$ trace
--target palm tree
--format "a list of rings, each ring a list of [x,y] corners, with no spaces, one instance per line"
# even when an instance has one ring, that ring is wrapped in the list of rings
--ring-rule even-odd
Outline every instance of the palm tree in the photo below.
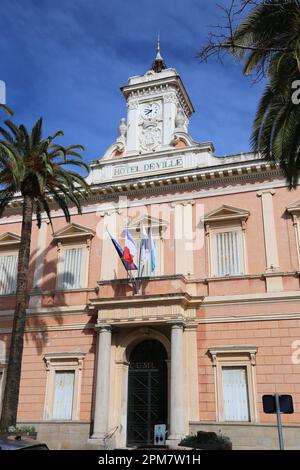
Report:
[[[88,172],[88,167],[82,160],[82,156],[79,152],[85,150],[79,145],[73,145],[66,147],[53,143],[56,137],[63,135],[62,130],[47,138],[42,138],[42,118],[40,118],[29,133],[24,125],[18,126],[9,120],[5,121],[7,129],[0,127],[1,138],[0,143],[0,217],[16,194],[22,195],[22,218],[21,239],[18,260],[18,268],[16,290],[16,303],[14,315],[8,366],[0,426],[0,430],[7,430],[9,426],[16,424],[19,393],[20,378],[26,315],[26,310],[28,306],[28,295],[27,284],[33,216],[35,214],[40,229],[42,213],[45,212],[51,223],[51,205],[61,208],[67,221],[70,221],[69,206],[75,206],[81,214],[81,199],[88,194],[88,186],[84,178],[75,169],[79,167]]]
[[[295,92],[295,88],[300,86],[300,0],[228,0],[229,4],[228,8],[222,8],[227,19],[225,26],[217,25],[213,32],[209,34],[208,44],[197,54],[202,62],[213,56],[217,56],[221,58],[224,53],[229,53],[244,63],[244,75],[255,73],[256,79],[267,78],[267,84],[256,113],[251,136],[251,144],[254,151],[259,153],[267,160],[279,163],[284,173],[290,189],[295,188],[298,182],[300,167],[300,105],[292,99]]]
[[[300,106],[291,99],[294,92],[293,85],[300,77],[300,2],[296,0],[267,0],[254,7],[233,33],[231,53],[244,61],[244,74],[265,72],[268,82],[258,107],[253,126],[251,140],[253,150],[261,153],[263,158],[279,163],[286,177],[290,189],[297,187],[300,168]]]
[[[0,103],[0,109],[2,109],[8,114],[11,116],[13,115],[13,113],[11,109],[6,105],[5,105],[2,103]]]

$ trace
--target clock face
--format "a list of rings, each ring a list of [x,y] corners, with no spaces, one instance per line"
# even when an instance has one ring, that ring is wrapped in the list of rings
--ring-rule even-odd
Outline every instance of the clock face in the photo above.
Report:
[[[159,112],[160,108],[159,104],[157,103],[149,103],[145,105],[142,111],[142,114],[145,119],[151,119],[157,116]]]

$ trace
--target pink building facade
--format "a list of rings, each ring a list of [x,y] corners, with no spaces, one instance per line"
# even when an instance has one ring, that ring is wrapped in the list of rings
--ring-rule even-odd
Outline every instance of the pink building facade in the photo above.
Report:
[[[176,443],[181,437],[201,429],[220,431],[232,438],[234,448],[278,448],[275,416],[262,413],[262,395],[276,393],[293,395],[295,413],[282,417],[287,448],[300,448],[300,196],[298,191],[289,191],[278,167],[250,154],[216,157],[212,142],[198,143],[188,133],[188,118],[195,111],[180,77],[174,69],[165,68],[158,53],[154,66],[143,76],[131,77],[122,90],[127,106],[127,118],[121,120],[118,137],[101,158],[91,163],[92,171],[88,178],[93,190],[79,217],[72,208],[72,224],[67,224],[60,210],[53,209],[54,233],[45,217],[41,229],[33,228],[29,277],[30,301],[26,325],[18,419],[19,425],[30,424],[37,428],[40,439],[46,440],[51,448],[115,448],[152,442],[154,424],[166,423],[169,443]],[[3,393],[13,314],[16,264],[21,228],[20,202],[17,198],[0,222],[0,392]],[[139,291],[134,293],[133,285],[110,239],[108,232],[123,246],[125,229],[129,230],[139,250],[142,227],[151,231],[155,248],[155,267],[151,261],[151,253],[147,251]]]

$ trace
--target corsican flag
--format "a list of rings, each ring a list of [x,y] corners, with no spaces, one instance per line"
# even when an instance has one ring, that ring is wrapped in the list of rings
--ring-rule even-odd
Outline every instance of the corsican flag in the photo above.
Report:
[[[141,224],[140,236],[141,240],[140,251],[140,262],[139,260],[140,269],[144,266],[148,258],[149,254],[149,242],[148,235],[143,224]]]
[[[150,226],[149,231],[148,239],[149,241],[149,245],[151,256],[151,272],[153,272],[155,271],[156,263],[156,250],[154,242],[152,236],[152,231]]]

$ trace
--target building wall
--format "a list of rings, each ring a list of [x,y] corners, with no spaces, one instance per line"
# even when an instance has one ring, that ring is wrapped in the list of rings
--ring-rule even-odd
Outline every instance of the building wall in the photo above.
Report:
[[[36,330],[38,324],[44,331],[33,331],[25,334],[25,345],[22,364],[22,369],[20,395],[20,402],[18,414],[18,420],[23,421],[40,421],[44,419],[45,396],[47,376],[46,365],[44,359],[45,354],[60,352],[80,352],[84,354],[80,400],[80,420],[87,421],[91,421],[91,413],[93,396],[94,378],[95,346],[95,337],[93,328],[88,328],[84,329],[84,321],[89,322],[90,319],[83,316],[79,321],[83,321],[81,329],[63,329],[78,324],[78,318],[66,318],[58,316],[36,322],[29,322],[35,325],[34,329]],[[58,328],[55,330],[50,330],[51,327]]]
[[[257,347],[256,362],[256,401],[259,413],[257,422],[266,423],[276,423],[276,415],[266,415],[262,408],[262,394],[291,394],[296,405],[294,414],[282,416],[283,424],[300,423],[300,411],[299,407],[300,397],[300,365],[292,363],[292,342],[300,338],[300,320],[266,320],[264,321],[247,321],[205,324],[199,325],[197,333],[198,341],[199,394],[200,421],[216,421],[216,402],[213,363],[207,352],[212,346],[235,345],[253,345]]]
[[[276,293],[268,291],[265,276],[266,260],[261,198],[257,194],[257,188],[253,189],[254,181],[247,183],[246,189],[244,183],[225,187],[220,195],[215,188],[200,190],[196,198],[192,191],[173,192],[163,195],[158,188],[156,196],[151,199],[143,195],[132,198],[132,202],[141,206],[139,212],[136,208],[131,210],[132,217],[147,213],[151,205],[160,207],[163,219],[165,213],[169,215],[167,232],[169,236],[164,241],[164,276],[143,283],[141,296],[187,293],[192,296],[203,296],[201,304],[197,310],[196,319],[199,324],[197,329],[198,369],[194,379],[199,381],[199,422],[191,425],[191,431],[216,421],[216,405],[214,367],[208,351],[212,346],[253,346],[257,347],[256,360],[256,382],[255,399],[258,410],[258,423],[275,424],[275,416],[265,415],[262,410],[261,398],[264,393],[285,393],[294,395],[295,414],[283,416],[283,424],[295,425],[300,423],[300,365],[292,363],[293,342],[300,339],[300,330],[298,258],[296,233],[292,218],[286,211],[286,207],[298,199],[298,191],[289,192],[285,187],[276,187],[273,202],[280,271],[283,289]],[[35,422],[41,430],[41,436],[46,436],[47,431],[43,423],[47,372],[44,358],[46,354],[75,352],[84,354],[80,395],[80,426],[74,423],[80,436],[90,433],[90,424],[93,418],[93,407],[95,380],[95,356],[97,336],[93,329],[98,313],[97,309],[93,309],[90,302],[95,299],[132,298],[132,288],[125,282],[110,282],[98,286],[106,268],[103,262],[107,247],[102,239],[106,221],[106,207],[112,200],[101,204],[94,202],[82,216],[74,216],[71,221],[94,230],[96,234],[91,240],[88,285],[84,288],[73,291],[56,291],[58,250],[49,223],[47,229],[44,257],[43,277],[41,281],[42,295],[40,305],[29,308],[24,346],[18,421],[23,422]],[[188,202],[193,198],[192,213],[193,229],[198,222],[197,204],[203,205],[203,215],[226,205],[249,211],[250,215],[246,221],[246,246],[248,269],[246,275],[233,278],[209,279],[209,255],[206,237],[203,246],[195,244],[192,258],[193,270],[190,276],[176,271],[176,257],[178,253],[175,237],[175,211],[172,200],[179,195],[185,195]],[[9,345],[9,334],[14,304],[14,296],[2,296],[0,310],[0,338],[6,342],[7,352]],[[39,232],[34,223],[32,239],[32,253],[29,274],[29,287],[33,288],[33,283]],[[15,222],[16,214],[0,224],[0,235],[9,231],[20,234],[20,222]],[[118,215],[115,235],[120,237],[126,222],[127,212],[122,210]],[[115,254],[115,258],[105,261],[116,266],[115,279],[126,278],[123,267]],[[64,218],[60,216],[53,219],[54,233],[67,225]],[[67,424],[56,424],[60,432],[65,432]],[[234,433],[227,423],[223,429]],[[32,298],[41,292],[32,292]]]

